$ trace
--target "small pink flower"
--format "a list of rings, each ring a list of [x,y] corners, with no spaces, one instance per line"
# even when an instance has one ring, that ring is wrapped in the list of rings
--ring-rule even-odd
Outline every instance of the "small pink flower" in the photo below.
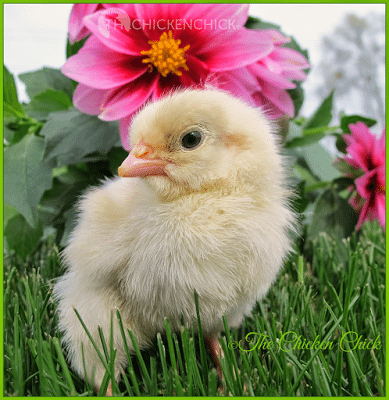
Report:
[[[379,140],[374,136],[363,122],[348,125],[352,134],[343,135],[348,146],[346,150],[350,157],[343,158],[355,171],[356,175],[362,175],[355,179],[356,193],[349,202],[360,213],[357,228],[359,229],[364,221],[378,219],[381,226],[385,228],[385,128]]]
[[[303,80],[306,76],[301,70],[309,66],[305,58],[295,51],[279,47],[289,40],[276,31],[257,31],[243,28],[248,16],[248,5],[232,4],[217,5],[211,4],[120,4],[120,8],[110,8],[85,16],[83,22],[92,35],[78,53],[68,59],[61,72],[79,83],[73,98],[75,106],[85,113],[97,115],[104,120],[120,120],[122,144],[125,149],[129,149],[128,126],[134,113],[149,99],[157,99],[172,88],[202,86],[207,81],[212,81],[213,85],[229,91],[254,106],[263,106],[273,119],[284,114],[294,115],[293,103],[285,89],[296,87],[290,80]]]

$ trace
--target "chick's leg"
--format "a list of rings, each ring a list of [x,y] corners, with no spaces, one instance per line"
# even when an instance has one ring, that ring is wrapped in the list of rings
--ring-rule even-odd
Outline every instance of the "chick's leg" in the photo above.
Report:
[[[223,351],[220,344],[217,336],[206,336],[205,339],[206,343],[208,346],[210,350],[212,358],[217,368],[217,372],[220,380],[222,381],[223,379],[222,368],[221,369],[220,359],[225,356],[224,355]]]
[[[63,342],[68,351],[68,357],[72,366],[82,378],[87,379],[97,392],[100,389],[106,370],[98,354],[76,314],[76,309],[104,358],[104,353],[98,327],[102,330],[108,351],[110,350],[110,337],[112,332],[114,346],[116,351],[114,368],[115,372],[115,379],[118,380],[123,366],[127,363],[127,359],[121,334],[116,315],[116,305],[112,303],[106,290],[97,289],[87,283],[78,281],[74,275],[70,273],[60,279],[55,288],[55,294],[58,300],[59,326],[63,334]],[[112,384],[111,381],[107,391],[107,395],[112,395]],[[113,313],[113,333],[111,329],[111,317]],[[132,341],[128,341],[129,346]]]

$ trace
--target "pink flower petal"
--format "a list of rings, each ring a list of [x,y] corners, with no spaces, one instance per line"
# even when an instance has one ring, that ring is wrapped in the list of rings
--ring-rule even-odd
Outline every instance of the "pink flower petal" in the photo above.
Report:
[[[266,97],[264,96],[262,92],[258,91],[258,92],[253,93],[252,97],[257,107],[260,107],[262,111],[265,115],[268,118],[272,120],[277,119],[286,114],[280,109]]]
[[[187,18],[187,15],[193,7],[198,6],[191,4],[162,4],[158,3],[156,4],[136,4],[134,5],[139,23],[148,39],[154,41],[158,40],[163,33],[172,30],[175,34],[176,39],[179,35],[180,31],[184,26],[183,20]]]
[[[369,129],[363,122],[359,121],[358,123],[348,125],[352,135],[351,137],[354,142],[358,143],[364,148],[367,153],[371,154],[376,138],[370,131]]]
[[[375,170],[377,173],[377,182],[385,192],[385,184],[386,186],[385,179],[385,161],[384,163],[377,167]]]
[[[248,18],[249,4],[196,4],[189,9],[185,16],[187,19],[198,20],[202,20],[202,27],[204,31],[208,29],[217,30],[231,30],[238,29],[244,26]],[[198,23],[196,26],[200,26]]]
[[[383,194],[379,194],[378,196],[377,194],[376,202],[378,214],[378,219],[381,226],[385,229],[386,225],[386,216],[385,209],[386,211],[385,202],[385,195]]]
[[[157,83],[157,78],[152,82],[146,82],[142,77],[137,80],[130,83],[118,89],[109,91],[108,95],[108,99],[103,106],[103,112],[98,116],[102,120],[109,121],[121,119],[133,113],[149,99]]]
[[[369,154],[363,146],[362,144],[356,142],[346,148],[347,152],[358,166],[358,167],[362,169],[366,172],[369,171],[370,167],[370,159]]]
[[[257,77],[251,72],[250,67],[250,66],[246,67],[245,67],[232,70],[222,73],[231,78],[231,79],[238,80],[243,84],[246,89],[252,93],[256,91],[261,89],[260,85],[259,85]]]
[[[109,8],[109,9],[86,16],[83,21],[90,31],[95,34],[100,41],[114,51],[121,53],[135,56],[139,56],[142,50],[146,50],[150,48],[147,38],[142,30],[132,29],[128,29],[128,25],[131,21],[126,11],[120,8]]]
[[[73,102],[76,108],[83,112],[87,114],[94,115],[99,115],[102,111],[102,107],[104,103],[107,96],[107,90],[96,89],[92,88],[80,83],[77,87],[74,93],[73,98]]]
[[[119,121],[119,126],[122,145],[125,150],[129,151],[131,150],[130,141],[130,131],[129,131],[132,120],[136,114],[137,113],[132,113]]]
[[[360,177],[355,180],[355,184],[358,192],[363,198],[368,199],[371,195],[374,189],[369,188],[369,186],[373,184],[376,173],[375,169],[366,173]]]
[[[157,40],[163,31],[173,30],[177,33],[180,30],[192,26],[192,30],[196,30],[205,32],[208,30],[218,31],[219,30],[229,30],[238,29],[244,25],[248,17],[248,5],[234,4],[181,4],[136,4],[135,6],[138,18],[144,23],[143,28],[147,36],[153,40]]]
[[[380,139],[375,141],[373,148],[372,157],[372,161],[375,166],[385,165],[385,147],[386,149],[385,142],[385,127],[384,129],[380,138]]]
[[[259,61],[255,64],[253,64],[253,66],[258,64],[262,65],[268,70],[278,75],[281,74],[283,69],[280,63],[274,61],[269,57],[265,57]]]
[[[180,77],[176,76],[177,75],[173,75],[165,78],[161,77],[158,79],[153,92],[152,95],[152,99],[153,101],[157,100],[161,97],[163,97],[168,94],[173,90],[182,88],[183,86],[181,83],[184,76]],[[185,75],[185,76],[190,82],[191,83],[193,82],[190,78]],[[183,87],[187,87],[190,85],[186,85]]]
[[[234,31],[221,31],[210,37],[208,42],[204,44],[199,52],[199,58],[206,63],[211,71],[224,71],[242,67],[249,65],[268,55],[273,49],[273,45],[268,41],[264,37],[260,32],[244,28]]]
[[[356,162],[353,158],[345,156],[344,159],[348,164],[354,168],[354,169],[359,170],[361,167],[360,163]]]
[[[72,79],[91,87],[98,89],[108,89],[120,86],[136,79],[147,71],[147,66],[141,62],[141,57],[131,58],[127,55],[116,52],[105,46],[98,40],[96,36],[92,35],[78,53],[67,60],[61,71],[65,75]]]
[[[308,75],[304,72],[299,70],[283,70],[281,74],[282,74],[283,77],[289,80],[302,81],[306,80],[307,76]]]
[[[265,30],[261,30],[261,32],[265,33],[273,44],[278,46],[281,45],[288,43],[291,41],[291,38],[287,37],[283,35],[278,31],[274,29],[269,29]]]
[[[85,26],[83,22],[83,17],[90,14],[96,12],[98,8],[101,8],[99,4],[74,4],[72,8],[69,20],[69,24],[68,28],[69,34],[69,40],[71,44],[72,44],[86,37],[91,32]]]
[[[260,62],[253,64],[248,67],[252,73],[272,85],[278,88],[283,89],[291,89],[296,87],[296,84],[284,78],[281,74],[273,72],[270,69],[263,66]]]
[[[240,75],[234,70],[232,71],[228,71],[221,73],[217,74],[217,86],[221,89],[229,92],[242,100],[252,107],[257,106],[253,98],[252,99],[252,94],[254,90],[252,90],[252,81],[250,78],[250,74],[246,72],[246,80],[240,79]],[[237,71],[245,70],[242,68]],[[251,75],[251,78],[255,79]]]
[[[275,62],[279,63],[282,67],[283,70],[306,69],[311,66],[303,55],[292,49],[287,48],[283,47],[277,47],[268,57]]]
[[[262,89],[261,94],[266,98],[279,110],[284,114],[288,115],[292,118],[294,115],[294,107],[293,102],[288,93],[284,90],[275,87],[262,80],[259,80],[259,83]]]
[[[196,57],[191,55],[188,55],[187,59],[186,64],[187,65],[189,70],[187,71],[183,71],[182,79],[183,78],[187,76],[189,77],[191,81],[195,81],[200,82],[205,80],[209,74],[209,70],[207,65]]]

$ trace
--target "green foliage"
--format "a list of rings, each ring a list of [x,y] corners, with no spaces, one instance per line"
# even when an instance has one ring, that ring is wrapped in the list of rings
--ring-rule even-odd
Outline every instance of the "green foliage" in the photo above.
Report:
[[[45,67],[39,70],[22,74],[19,75],[19,79],[26,85],[26,91],[31,100],[37,95],[39,95],[47,90],[63,91],[71,100],[74,91],[72,81],[61,73],[60,70],[51,68]]]
[[[4,178],[4,200],[8,210],[14,210],[12,217],[7,219],[4,232],[8,250],[15,251],[20,257],[24,257],[36,249],[45,232],[55,232],[58,244],[64,241],[71,230],[73,219],[65,216],[74,216],[73,208],[76,200],[87,187],[98,182],[105,177],[115,174],[120,163],[119,158],[125,159],[125,150],[114,146],[121,146],[118,123],[100,121],[97,117],[83,114],[73,108],[72,97],[74,88],[71,80],[62,75],[59,70],[48,68],[20,75],[31,101],[27,104],[19,105],[13,76],[5,68],[4,81],[5,121]],[[17,222],[21,225],[16,229]]]
[[[25,136],[21,141],[14,145],[4,149],[4,201],[17,209],[25,218],[32,227],[36,226],[36,209],[44,192],[51,188],[52,180],[52,172],[50,163],[43,160],[44,146],[44,142],[43,138],[31,134]]]
[[[87,115],[82,113],[74,109],[62,112],[51,113],[40,133],[46,138],[45,160],[56,160],[56,166],[61,166],[80,163],[86,161],[85,156],[97,153],[101,156],[107,154],[113,146],[120,146],[119,126],[117,122],[107,123],[100,120],[95,116]]]
[[[279,31],[280,31],[281,27],[280,26],[273,23],[267,22],[255,17],[249,16],[246,22],[245,27],[245,28],[252,29],[275,29]]]
[[[354,232],[348,240],[331,239],[326,233],[319,234],[311,243],[312,253],[309,259],[297,248],[268,294],[257,305],[238,330],[226,327],[219,340],[224,352],[221,364],[224,377],[223,382],[218,381],[215,365],[204,344],[202,331],[198,334],[190,327],[173,332],[165,320],[166,333],[158,334],[148,350],[140,349],[132,332],[126,335],[127,330],[118,313],[121,335],[127,349],[128,365],[118,385],[113,385],[114,395],[129,396],[331,396],[384,396],[385,392],[385,279],[385,233],[376,221],[365,223],[359,235]],[[53,279],[62,274],[58,249],[50,240],[24,260],[16,256],[5,256],[4,268],[4,396],[95,396],[93,389],[70,369],[62,349],[55,304],[51,299]],[[110,376],[114,351],[109,339],[101,355]],[[313,342],[317,336],[320,343],[333,342],[333,348],[316,348],[302,343]],[[353,342],[340,344],[343,335],[348,333]],[[356,344],[356,337],[348,332],[353,332],[362,337],[357,348],[350,352]],[[370,346],[376,340],[376,347],[372,350],[362,346],[366,339]],[[105,395],[107,379],[98,394]],[[292,341],[280,345],[282,335]],[[130,354],[130,340],[136,350]]]
[[[375,125],[377,121],[373,119],[364,117],[359,115],[352,115],[348,116],[342,113],[341,118],[340,127],[344,133],[350,133],[349,124],[354,124],[358,122],[362,122],[369,127]]]
[[[308,234],[311,239],[317,238],[324,232],[331,236],[333,236],[339,240],[349,237],[352,233],[358,220],[358,217],[356,212],[345,199],[339,196],[335,189],[331,188],[324,191],[320,196],[316,202],[312,221],[308,228]]]
[[[13,75],[9,72],[5,65],[3,69],[4,73],[3,81],[4,93],[4,99],[3,97],[4,105],[4,116],[7,117],[12,116],[19,117],[23,117],[24,113],[22,108],[18,100],[17,94],[16,87]]]
[[[331,122],[332,118],[333,96],[333,91],[330,94],[322,103],[312,116],[312,117],[307,120],[304,125],[304,130],[307,131],[311,130],[315,128],[325,127]]]
[[[7,239],[7,243],[10,249],[17,249],[18,253],[21,258],[24,258],[36,249],[40,241],[43,234],[43,230],[42,225],[39,220],[39,225],[35,227],[31,227],[31,226],[21,214],[17,214],[17,215],[10,219],[8,222],[4,233]]]
[[[47,118],[50,113],[57,111],[66,110],[73,106],[71,99],[65,92],[59,90],[47,89],[47,90],[33,97],[31,101],[28,105],[24,107],[26,112],[29,113],[37,119],[43,119]]]

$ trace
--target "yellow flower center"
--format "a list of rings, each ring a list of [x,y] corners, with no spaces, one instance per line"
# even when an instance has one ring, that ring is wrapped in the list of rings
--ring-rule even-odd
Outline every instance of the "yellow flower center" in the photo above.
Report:
[[[190,45],[185,46],[184,48],[180,48],[181,40],[174,40],[172,30],[168,34],[164,32],[158,41],[151,41],[147,42],[151,45],[151,49],[146,51],[141,51],[141,54],[149,56],[149,57],[142,60],[143,63],[149,63],[150,73],[153,69],[153,65],[156,67],[163,77],[165,77],[171,72],[179,76],[182,76],[182,72],[177,69],[182,67],[188,71],[189,69],[186,64],[186,60],[184,56],[186,51],[189,49]]]

